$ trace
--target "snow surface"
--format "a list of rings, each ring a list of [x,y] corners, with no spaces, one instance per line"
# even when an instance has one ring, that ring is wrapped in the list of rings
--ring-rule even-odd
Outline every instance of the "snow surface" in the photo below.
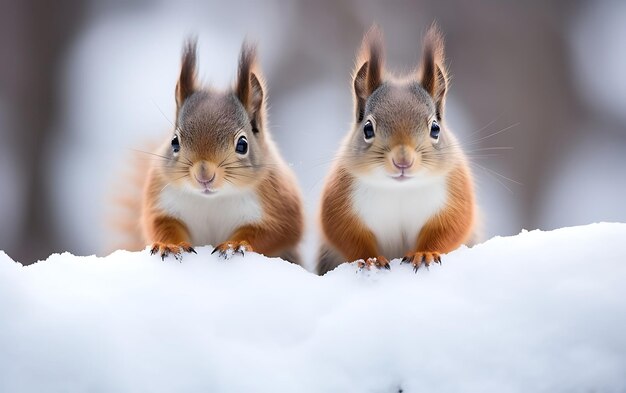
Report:
[[[226,261],[210,255],[211,247],[198,248],[198,255],[186,255],[182,263],[142,253],[116,252],[105,258],[53,255],[46,261],[24,268],[0,251],[0,392],[114,392],[168,391],[243,392],[504,392],[626,392],[626,224],[595,224],[546,232],[534,231],[507,238],[495,238],[471,249],[462,248],[444,257],[443,264],[414,274],[411,268],[394,260],[391,271],[358,272],[354,264],[345,264],[321,278],[295,265],[251,253]]]

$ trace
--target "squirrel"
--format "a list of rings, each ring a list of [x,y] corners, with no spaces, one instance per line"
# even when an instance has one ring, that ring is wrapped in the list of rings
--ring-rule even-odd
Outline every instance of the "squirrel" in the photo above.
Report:
[[[200,86],[197,81],[196,39],[190,39],[184,44],[180,74],[175,88],[176,116],[174,127],[166,141],[153,154],[155,158],[145,170],[139,224],[144,245],[151,244],[150,251],[163,259],[170,254],[180,261],[184,252],[195,252],[193,247],[210,244],[216,246],[213,251],[226,258],[234,255],[254,251],[270,256],[277,256],[294,263],[301,264],[297,247],[303,233],[304,221],[302,198],[294,174],[280,156],[269,132],[266,119],[266,87],[257,65],[256,46],[244,42],[240,53],[236,81],[233,88],[222,91]]]
[[[352,80],[355,106],[355,120],[339,151],[323,187],[319,217],[323,234],[317,265],[317,273],[323,275],[345,261],[357,261],[360,268],[390,268],[389,259],[402,258],[402,262],[412,264],[415,272],[423,265],[428,267],[434,262],[441,263],[441,254],[447,253],[472,240],[475,231],[476,211],[473,180],[466,156],[444,120],[445,97],[450,83],[444,60],[443,36],[434,23],[425,34],[421,66],[416,71],[400,79],[384,70],[382,34],[375,25],[364,36]]]

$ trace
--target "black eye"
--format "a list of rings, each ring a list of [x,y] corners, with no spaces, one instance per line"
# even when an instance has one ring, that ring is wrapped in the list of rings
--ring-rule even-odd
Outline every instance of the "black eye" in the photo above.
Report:
[[[238,140],[235,149],[238,154],[246,154],[248,150],[248,144],[247,140],[245,136],[241,136]]]
[[[440,132],[440,127],[437,121],[433,121],[431,125],[430,133],[430,137],[434,139],[438,139]]]
[[[366,121],[363,127],[363,131],[365,140],[368,141],[375,137],[375,133],[374,128],[372,123],[370,120]]]
[[[179,139],[177,135],[175,135],[171,142],[172,149],[174,153],[178,153],[180,150],[180,146]]]

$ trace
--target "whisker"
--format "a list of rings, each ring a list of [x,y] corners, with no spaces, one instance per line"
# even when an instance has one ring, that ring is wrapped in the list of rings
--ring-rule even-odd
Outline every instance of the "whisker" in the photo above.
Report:
[[[130,148],[132,149],[129,149],[135,152],[153,156],[158,158],[159,159],[164,160],[168,162],[173,162],[184,166],[191,167],[193,163],[187,159],[184,159],[188,162],[182,162],[176,159],[155,153]]]
[[[514,150],[514,148],[512,147],[485,147],[487,148],[482,148],[469,150],[465,150],[465,152],[487,151],[490,150]]]
[[[218,167],[220,167],[225,164],[223,163],[233,155],[233,152],[231,151],[218,165]],[[235,161],[231,162],[233,163],[237,162]],[[231,164],[227,164],[225,165],[229,165]]]
[[[165,114],[155,101],[152,99],[151,98],[152,103],[156,106],[159,111],[163,116],[172,126],[172,127],[176,127],[175,126]]]
[[[470,146],[487,139],[507,131],[521,124],[520,122],[517,122],[498,131],[488,135],[472,141],[467,145]]]
[[[467,135],[467,137],[470,137],[478,133],[479,133],[488,128],[498,120],[502,117],[502,113],[495,118],[484,126],[479,129],[476,130]]]
[[[496,171],[489,168],[484,167],[477,164],[475,164],[482,168],[492,173],[497,176],[516,184],[519,185],[523,186],[523,183],[517,181],[503,175]]]
[[[183,178],[188,176],[188,174],[185,175],[180,177],[179,177],[171,181],[173,182],[177,181]],[[170,182],[169,182],[159,191],[161,192],[172,183]]]
[[[497,182],[509,192],[509,193],[514,194],[514,192],[501,181],[496,177],[494,176],[488,171],[483,167],[475,163],[472,163],[485,171],[485,173]]]

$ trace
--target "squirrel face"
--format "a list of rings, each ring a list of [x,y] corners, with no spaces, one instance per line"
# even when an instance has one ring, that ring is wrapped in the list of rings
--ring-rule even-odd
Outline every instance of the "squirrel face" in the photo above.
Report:
[[[459,147],[454,138],[445,128],[443,114],[447,80],[443,59],[443,44],[437,29],[431,29],[425,40],[423,62],[418,73],[401,80],[384,73],[381,35],[375,27],[366,35],[359,55],[353,81],[354,88],[356,120],[352,131],[349,135],[343,157],[349,170],[358,177],[388,184],[409,184],[413,181],[439,175],[444,175],[455,166],[454,158]]]
[[[437,118],[436,105],[426,91],[417,82],[385,82],[372,93],[366,102],[362,120],[356,123],[350,137],[351,151],[345,157],[356,176],[389,182],[409,183],[412,179],[430,175],[444,174],[453,166],[450,158],[452,154],[451,137],[444,131],[442,122]]]
[[[176,127],[171,139],[164,147],[169,169],[163,174],[170,185],[180,187],[192,192],[210,196],[253,186],[263,177],[263,173],[269,164],[263,160],[268,157],[263,128],[265,107],[264,102],[263,85],[258,72],[252,70],[255,64],[255,49],[244,44],[240,57],[238,77],[234,89],[222,92],[198,88],[196,82],[196,42],[189,42],[184,49],[181,73],[176,89],[177,112]]]

